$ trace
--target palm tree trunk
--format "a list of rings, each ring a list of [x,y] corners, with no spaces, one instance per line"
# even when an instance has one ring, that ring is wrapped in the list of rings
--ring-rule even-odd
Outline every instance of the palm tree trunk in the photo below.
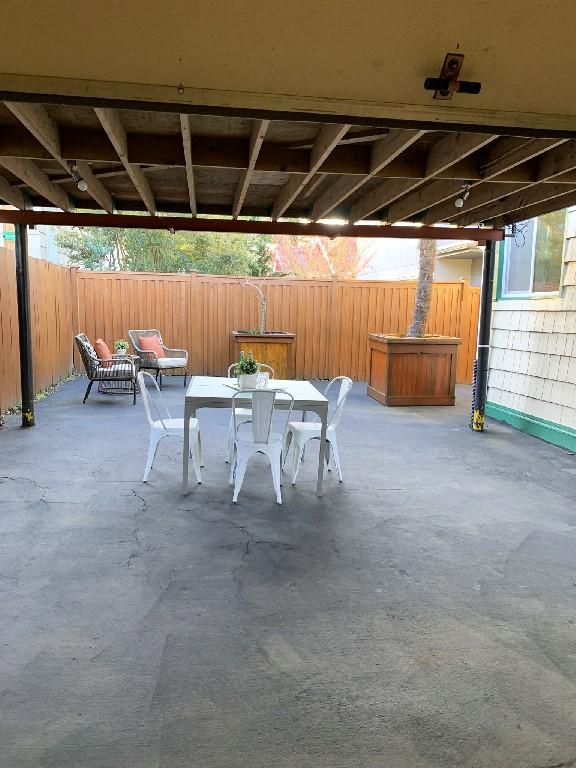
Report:
[[[423,337],[425,334],[431,301],[435,263],[437,252],[436,240],[427,240],[421,239],[419,242],[419,273],[412,322],[407,334],[410,337]]]

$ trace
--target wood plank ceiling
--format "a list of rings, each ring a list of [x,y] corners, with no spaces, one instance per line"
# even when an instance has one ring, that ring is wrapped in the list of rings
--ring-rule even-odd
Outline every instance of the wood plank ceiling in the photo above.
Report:
[[[353,223],[368,220],[395,224],[403,222],[465,226],[481,224],[501,226],[576,203],[576,140],[499,135],[495,133],[455,132],[294,121],[116,109],[6,102],[0,104],[0,202],[22,209],[36,207],[70,210],[138,211],[156,213],[319,220],[332,217]],[[470,191],[462,208],[456,207],[455,201],[467,187]]]

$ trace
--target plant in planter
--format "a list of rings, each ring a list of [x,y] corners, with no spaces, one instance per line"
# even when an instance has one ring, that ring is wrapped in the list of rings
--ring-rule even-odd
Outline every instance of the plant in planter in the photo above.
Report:
[[[114,345],[116,353],[124,355],[128,354],[129,344],[126,340],[122,339],[116,340]]]
[[[255,350],[259,360],[273,369],[277,378],[284,379],[293,379],[295,374],[295,334],[281,331],[266,331],[267,300],[261,288],[248,280],[238,285],[242,289],[251,289],[257,297],[260,304],[260,318],[259,327],[246,330],[232,330],[232,345],[235,351],[231,353],[232,359],[237,359],[238,353],[242,351],[246,354],[250,349]]]
[[[238,378],[238,382],[240,389],[255,389],[258,383],[259,363],[255,360],[251,351],[246,354],[242,351],[238,362],[236,366],[236,371]]]
[[[419,240],[419,273],[411,326],[405,335],[369,334],[369,371],[368,394],[386,405],[455,405],[455,391],[458,338],[426,334],[426,327],[430,311],[436,255],[436,240]]]

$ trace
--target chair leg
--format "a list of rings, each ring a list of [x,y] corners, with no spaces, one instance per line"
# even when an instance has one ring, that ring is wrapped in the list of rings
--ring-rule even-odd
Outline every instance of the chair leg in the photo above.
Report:
[[[233,502],[236,503],[238,498],[238,495],[241,489],[247,465],[248,457],[242,454],[240,455],[237,454],[236,462],[235,475],[235,479],[233,497]]]
[[[199,433],[197,433],[192,452],[192,461],[198,484],[201,484],[201,474],[200,465],[201,467],[200,456]]]
[[[230,467],[229,484],[234,486],[234,481],[236,466],[236,448],[233,444],[230,463]]]
[[[282,499],[280,483],[281,467],[281,456],[280,454],[276,456],[269,456],[271,468],[274,487],[276,495],[276,499],[278,504],[282,504]]]
[[[331,438],[330,443],[332,455],[336,469],[338,474],[339,482],[343,482],[343,479],[340,462],[336,439],[335,435]]]
[[[293,467],[292,481],[292,485],[295,485],[296,479],[299,472],[303,457],[304,453],[305,442],[299,445],[296,441],[294,448]]]
[[[284,469],[292,441],[293,436],[291,431],[289,431],[286,436],[285,444],[283,450],[283,455],[281,458],[281,467],[283,471]]]
[[[186,387],[187,379],[187,370],[185,370],[184,377],[184,388]]]
[[[199,465],[201,468],[205,466],[204,465],[202,451],[201,434],[199,426],[198,428],[198,441],[199,461]]]
[[[133,405],[137,404],[136,403],[137,385],[137,381],[135,378],[133,381],[132,379],[133,391]]]
[[[151,431],[150,436],[149,447],[146,465],[143,478],[143,482],[147,482],[149,474],[151,470],[154,460],[158,444],[162,436],[155,431]]]
[[[160,369],[159,372],[159,388],[162,392],[163,386],[163,382],[162,373]]]
[[[234,446],[234,429],[233,420],[235,416],[231,415],[228,433],[226,452],[226,463],[231,463]]]
[[[85,404],[86,400],[87,400],[93,384],[94,382],[91,380],[88,385],[83,401],[83,404]]]

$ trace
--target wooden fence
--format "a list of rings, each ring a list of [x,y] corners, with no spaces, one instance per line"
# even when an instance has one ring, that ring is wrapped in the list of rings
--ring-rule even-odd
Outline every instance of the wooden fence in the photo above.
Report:
[[[127,337],[129,328],[160,327],[167,344],[190,350],[192,373],[223,375],[232,360],[231,331],[257,327],[260,306],[251,292],[242,287],[243,278],[190,274],[112,273],[81,271],[30,258],[30,268],[35,390],[50,386],[69,373],[73,366],[73,336],[81,329],[92,339],[103,337],[112,348],[114,340]],[[366,378],[367,347],[366,338],[369,332],[404,333],[409,325],[415,294],[415,282],[290,280],[271,278],[260,281],[268,299],[268,329],[290,331],[296,334],[296,376],[300,378],[328,378],[342,373],[360,381]],[[463,283],[435,283],[428,332],[461,337],[457,381],[470,383],[475,355],[480,290]],[[14,251],[0,248],[0,412],[20,400],[18,332]]]
[[[69,374],[73,368],[72,341],[77,325],[76,269],[58,266],[49,262],[32,258],[30,262],[30,283],[32,319],[32,334],[35,390],[39,391],[54,384],[63,377]],[[0,247],[0,413],[20,401],[20,379],[18,325],[14,250]]]
[[[127,338],[128,329],[158,327],[169,345],[190,350],[192,372],[223,376],[231,361],[231,330],[255,328],[258,324],[259,305],[252,293],[242,287],[243,278],[188,274],[131,273],[108,273],[80,271],[78,275],[78,327],[91,338],[102,336],[110,346],[116,338]],[[300,378],[328,378],[344,373],[359,381],[366,379],[367,337],[368,332],[404,333],[409,325],[415,294],[415,282],[293,280],[271,278],[260,281],[268,300],[267,329],[296,332],[296,376]],[[473,361],[475,356],[480,289],[459,283],[435,283],[428,332],[461,337],[457,380],[461,383],[471,383]]]

